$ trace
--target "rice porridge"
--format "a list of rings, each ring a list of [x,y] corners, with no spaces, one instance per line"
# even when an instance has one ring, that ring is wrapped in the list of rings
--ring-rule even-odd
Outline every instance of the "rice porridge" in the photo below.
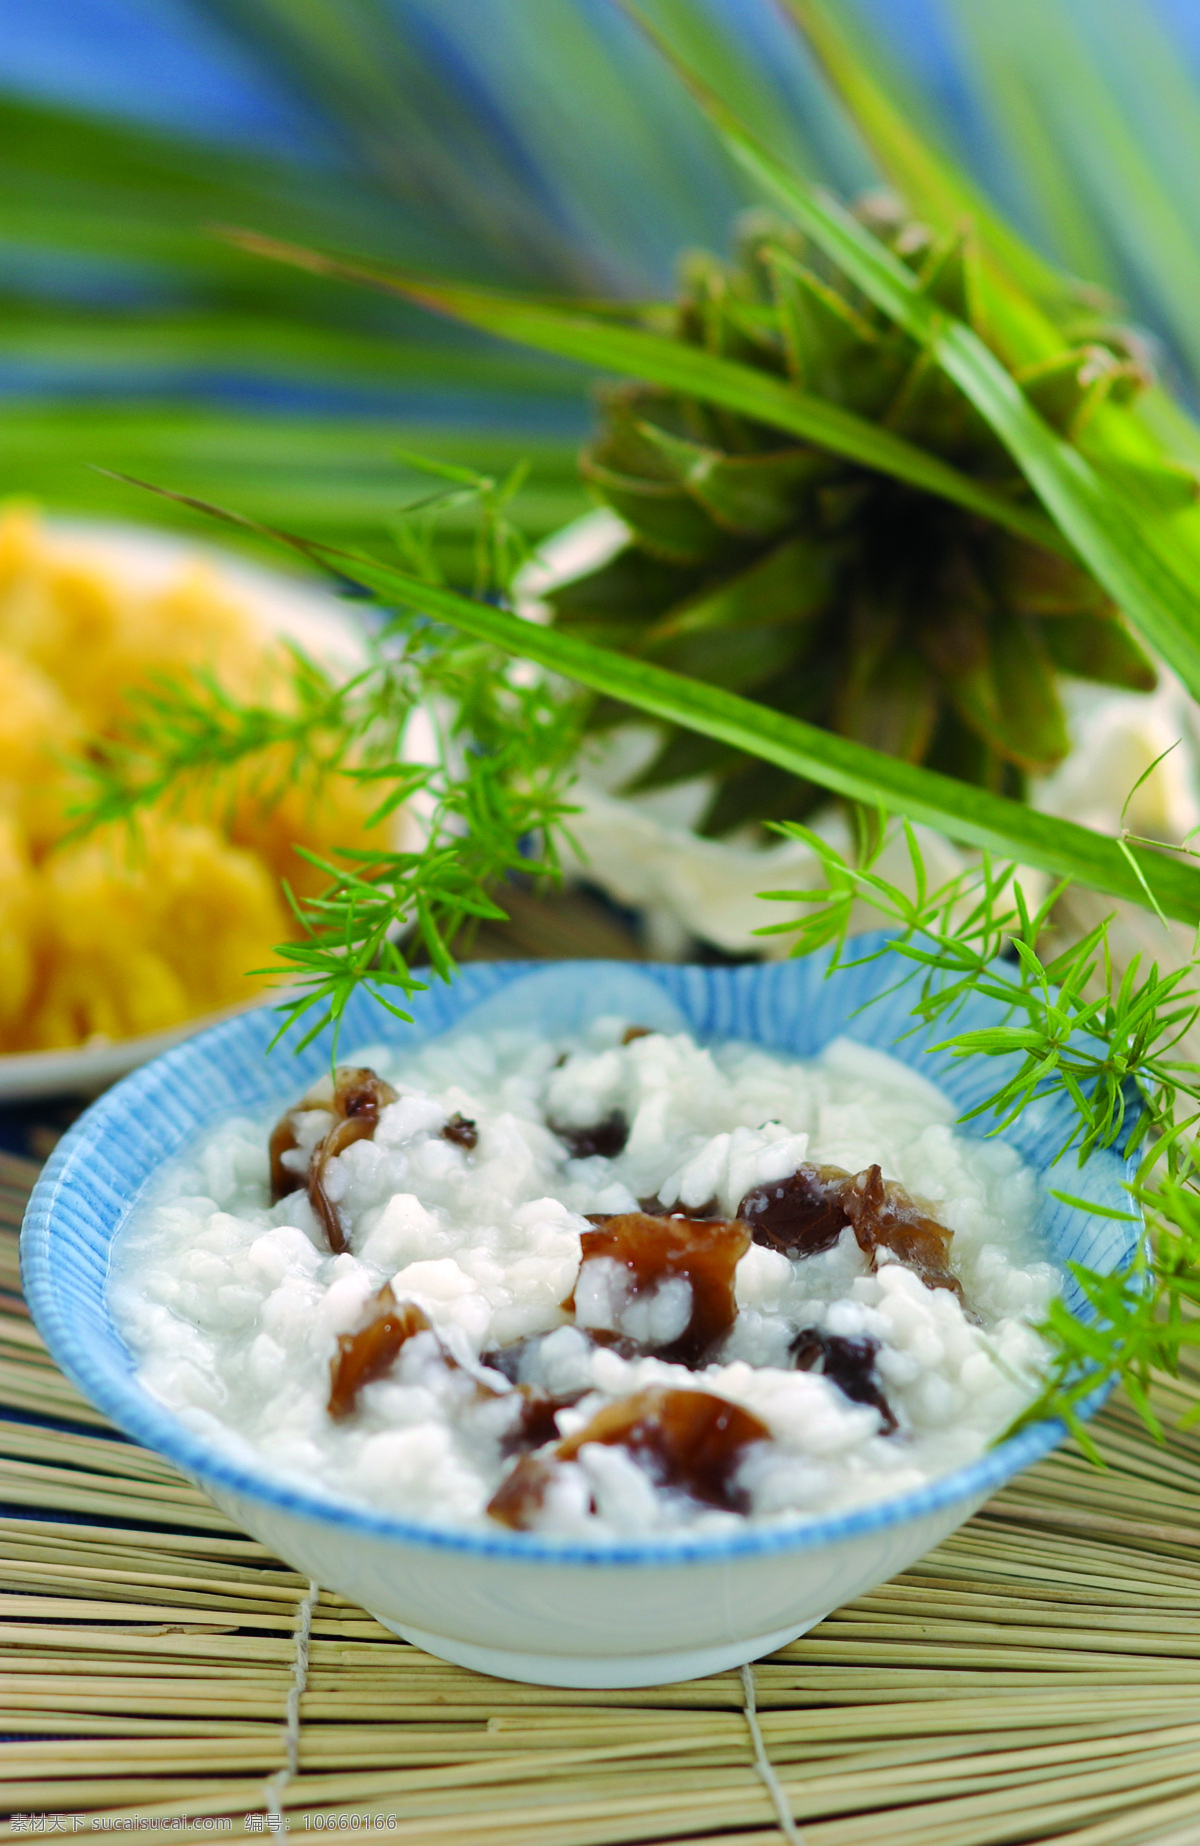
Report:
[[[463,1028],[411,1051],[368,1050],[278,1117],[228,1120],[171,1161],[118,1240],[110,1289],[114,1312],[147,1388],[189,1426],[279,1476],[424,1523],[587,1536],[702,1531],[827,1512],[902,1493],[977,1457],[1033,1397],[1045,1348],[1033,1328],[1061,1280],[1035,1244],[1036,1180],[1011,1146],[958,1132],[948,1098],[900,1061],[843,1037],[803,1063],[739,1041],[712,1045],[607,1017],[572,1038]]]

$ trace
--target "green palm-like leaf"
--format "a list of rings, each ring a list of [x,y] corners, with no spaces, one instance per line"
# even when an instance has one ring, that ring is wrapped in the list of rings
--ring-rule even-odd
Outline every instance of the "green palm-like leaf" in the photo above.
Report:
[[[580,513],[588,502],[576,476],[575,452],[587,424],[576,381],[557,361],[494,346],[394,301],[335,291],[307,276],[251,260],[213,232],[216,222],[262,221],[296,236],[346,241],[372,253],[463,267],[463,251],[428,208],[398,204],[377,183],[310,165],[233,152],[123,123],[93,120],[63,108],[0,95],[0,244],[6,257],[0,292],[0,364],[22,394],[5,402],[0,494],[35,494],[57,511],[129,515],[119,496],[87,469],[91,462],[157,478],[181,478],[199,494],[235,500],[266,519],[302,517],[330,537],[380,545],[398,506],[417,490],[390,458],[401,444],[502,472],[527,451],[539,478],[555,480],[543,514],[535,493],[518,510],[534,539]]]
[[[724,407],[955,503],[1051,550],[1066,550],[1061,536],[1043,516],[1015,504],[914,445],[822,398],[804,393],[762,371],[636,327],[548,303],[430,281],[384,265],[355,263],[253,234],[236,235],[242,248],[317,273],[375,286],[491,333],[604,370],[637,375],[664,387]]]
[[[989,8],[956,2],[962,28],[978,50],[983,94],[999,111],[1016,110],[1010,126],[1017,163],[1027,165],[1036,197],[1058,201],[1068,254],[1089,279],[1107,281],[1119,271],[1129,243],[1182,350],[1195,363],[1197,273],[1192,238],[1165,180],[1132,135],[1127,112],[1099,70],[1098,40],[1109,34],[1122,69],[1134,68],[1137,100],[1168,122],[1186,171],[1200,149],[1200,104],[1152,10],[1093,6],[1087,35],[1076,30],[1058,0]],[[1065,280],[1005,224],[953,163],[912,126],[870,70],[878,51],[854,34],[847,11],[824,0],[784,0],[882,168],[912,206],[943,232],[970,220],[981,234],[985,322],[1014,359],[1053,358],[1061,343],[1052,318],[1039,305],[1060,310],[1073,300]],[[1200,429],[1160,387],[1151,387],[1128,407],[1103,406],[1079,436],[1077,445],[1094,470],[1125,494],[1143,540],[1185,586],[1200,582],[1200,510],[1195,471],[1200,459]],[[1090,193],[1063,158],[1063,111],[1070,111],[1073,134],[1084,138],[1095,175]],[[1075,290],[1075,320],[1088,318],[1087,293]]]
[[[378,419],[300,415],[276,418],[168,401],[148,404],[91,401],[85,432],[72,405],[12,405],[5,410],[1,480],[53,506],[67,505],[78,516],[187,526],[199,537],[211,537],[210,526],[175,503],[147,496],[131,510],[129,493],[101,469],[108,466],[143,479],[180,479],[201,499],[236,500],[254,520],[270,525],[296,521],[329,545],[375,547],[393,524],[402,505],[428,496],[431,480],[399,462],[396,431]],[[584,506],[573,445],[524,433],[520,439],[492,434],[487,460],[500,476],[526,461],[531,470],[511,508],[524,533],[539,541],[578,516]],[[438,520],[439,558],[452,581],[472,582],[478,524],[473,508],[449,508]],[[479,455],[475,434],[410,424],[404,433],[415,449],[469,467]],[[246,549],[278,559],[278,548],[246,528],[239,537]],[[64,450],[71,456],[69,473],[64,469]]]
[[[956,20],[983,76],[982,95],[1009,146],[1019,146],[1043,216],[1079,274],[1117,288],[1131,273],[1143,283],[1179,350],[1194,371],[1200,363],[1200,337],[1195,310],[1200,284],[1200,257],[1194,232],[1191,179],[1200,150],[1200,110],[1193,78],[1165,30],[1159,7],[1088,0],[1085,32],[1062,0],[1008,0],[1001,8],[954,1]],[[1146,141],[1146,111],[1165,128],[1178,162],[1174,187],[1171,168]],[[1073,147],[1075,159],[1062,159],[1063,146]]]

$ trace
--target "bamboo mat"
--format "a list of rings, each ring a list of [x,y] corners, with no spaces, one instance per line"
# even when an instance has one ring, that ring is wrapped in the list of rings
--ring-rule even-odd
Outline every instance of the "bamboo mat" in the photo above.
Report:
[[[0,1815],[0,1837],[107,1830],[191,1839],[350,1832],[428,1846],[618,1846],[667,1841],[709,1846],[990,1846],[994,1842],[1071,1840],[1073,1846],[1199,1846],[1200,1822],[1200,1436],[1176,1436],[1156,1450],[1119,1402],[1097,1424],[1109,1468],[1097,1472],[1067,1447],[1021,1478],[924,1561],[752,1669],[676,1686],[602,1693],[562,1692],[489,1680],[443,1664],[390,1636],[363,1611],[303,1580],[237,1531],[164,1461],[117,1438],[53,1367],[20,1299],[16,1232],[34,1164],[0,1156]],[[1168,1414],[1200,1403],[1200,1379],[1159,1389]]]

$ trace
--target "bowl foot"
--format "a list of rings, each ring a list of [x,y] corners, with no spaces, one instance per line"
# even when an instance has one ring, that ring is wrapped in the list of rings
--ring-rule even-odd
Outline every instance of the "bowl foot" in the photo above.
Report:
[[[438,1658],[494,1677],[526,1683],[592,1690],[661,1685],[701,1677],[745,1664],[788,1644],[824,1618],[820,1615],[793,1627],[731,1643],[675,1652],[619,1656],[578,1656],[526,1653],[489,1647],[431,1633],[377,1614],[374,1618],[397,1635]]]

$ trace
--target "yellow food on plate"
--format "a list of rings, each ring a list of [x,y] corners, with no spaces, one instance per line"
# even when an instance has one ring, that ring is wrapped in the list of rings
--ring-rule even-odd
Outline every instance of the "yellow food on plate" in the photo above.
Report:
[[[52,679],[89,731],[103,735],[123,718],[128,691],[162,675],[199,668],[212,671],[231,691],[243,697],[269,688],[274,650],[264,645],[264,633],[222,581],[218,570],[203,560],[183,559],[171,580],[150,592],[122,582],[116,572],[89,558],[85,541],[60,538],[45,529],[29,508],[9,506],[0,517],[0,646],[21,656]]]
[[[0,643],[0,814],[13,827],[29,853],[40,856],[63,835],[66,812],[83,791],[80,778],[69,769],[70,760],[83,750],[87,734],[85,725],[58,685],[37,665]]]
[[[0,1052],[60,1049],[160,1031],[251,997],[278,941],[296,930],[280,882],[309,895],[326,881],[296,853],[297,844],[328,857],[337,847],[365,845],[369,796],[347,777],[297,784],[282,760],[254,766],[233,795],[184,791],[170,813],[151,812],[132,831],[121,825],[73,839],[71,812],[87,788],[81,763],[128,715],[130,693],[156,680],[205,671],[239,697],[286,698],[285,657],[275,636],[216,566],[188,559],[143,581],[82,537],[61,535],[25,506],[0,512],[0,1046]]]
[[[34,926],[38,910],[35,873],[14,819],[0,812],[0,1044],[22,1016],[33,994],[35,972],[34,949]]]
[[[26,1029],[32,1043],[46,1048],[71,1046],[97,1037],[118,1038],[158,1031],[194,1014],[216,1009],[245,992],[247,970],[261,967],[272,946],[289,930],[276,882],[260,858],[222,839],[213,828],[152,815],[131,835],[124,826],[106,828],[47,857],[41,876],[41,977]]]
[[[367,834],[363,821],[379,798],[378,787],[363,786],[346,777],[329,778],[314,785],[312,779],[286,777],[286,758],[277,756],[265,764],[265,785],[272,790],[272,801],[267,805],[254,798],[254,789],[264,785],[251,776],[244,778],[243,791],[228,822],[229,838],[256,854],[298,897],[313,897],[328,885],[328,876],[296,853],[297,844],[326,857],[331,843],[353,847],[379,845],[379,833]]]

